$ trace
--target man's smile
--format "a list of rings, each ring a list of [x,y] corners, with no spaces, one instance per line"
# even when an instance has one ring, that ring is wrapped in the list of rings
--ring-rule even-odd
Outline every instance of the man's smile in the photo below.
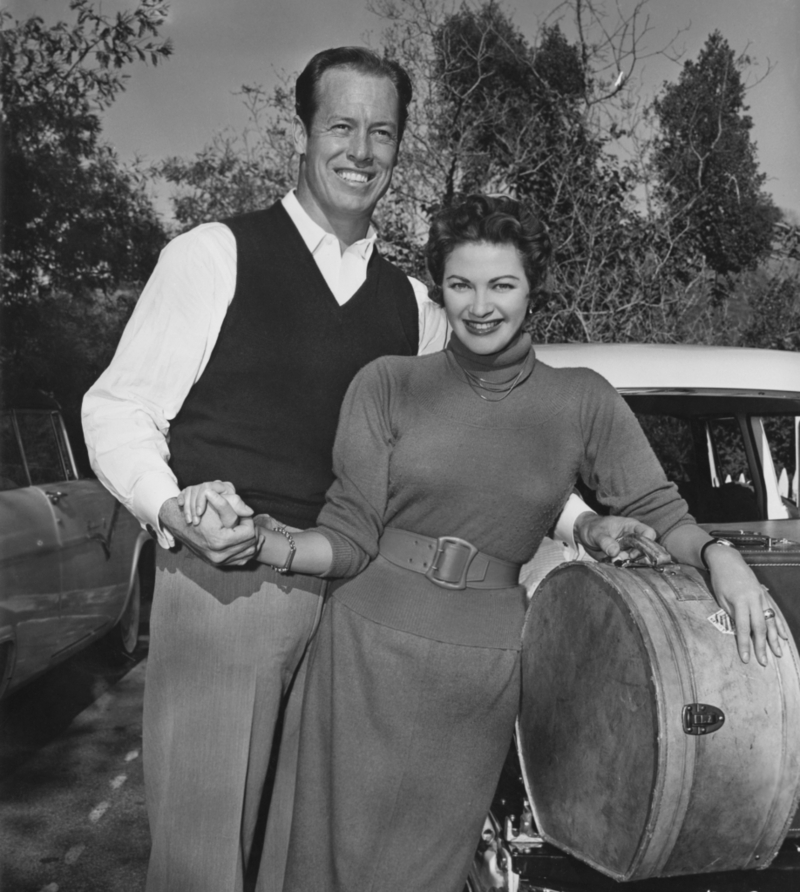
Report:
[[[340,169],[335,171],[338,177],[349,183],[365,184],[374,179],[375,173],[369,174],[365,172],[352,170],[353,169]]]

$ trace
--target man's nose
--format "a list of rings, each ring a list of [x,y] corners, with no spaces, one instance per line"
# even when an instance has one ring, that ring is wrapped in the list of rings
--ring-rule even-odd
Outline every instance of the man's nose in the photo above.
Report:
[[[368,133],[364,130],[360,129],[356,129],[353,133],[348,148],[348,157],[355,162],[364,163],[370,161],[372,157],[372,150]]]

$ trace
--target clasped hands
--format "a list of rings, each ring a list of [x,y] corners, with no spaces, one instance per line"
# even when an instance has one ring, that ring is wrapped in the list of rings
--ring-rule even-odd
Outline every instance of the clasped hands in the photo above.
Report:
[[[177,496],[163,503],[158,519],[172,534],[198,556],[212,565],[221,566],[243,566],[255,557],[260,547],[259,526],[263,526],[266,515],[254,516],[254,512],[235,491],[233,484],[221,481],[206,483],[188,487]]]

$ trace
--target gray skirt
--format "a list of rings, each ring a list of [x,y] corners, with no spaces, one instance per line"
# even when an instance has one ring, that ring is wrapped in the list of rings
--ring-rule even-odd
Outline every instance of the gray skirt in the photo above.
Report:
[[[304,700],[296,796],[284,892],[405,892],[461,892],[512,737],[520,692],[518,649],[445,643],[373,622],[341,602],[335,594],[328,600],[311,652]]]

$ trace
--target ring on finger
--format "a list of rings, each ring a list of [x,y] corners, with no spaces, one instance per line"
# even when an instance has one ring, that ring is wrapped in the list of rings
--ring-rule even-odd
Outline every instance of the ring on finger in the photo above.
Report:
[[[771,607],[767,607],[769,608],[764,609],[763,613],[764,617],[767,621],[776,617],[776,611]]]

